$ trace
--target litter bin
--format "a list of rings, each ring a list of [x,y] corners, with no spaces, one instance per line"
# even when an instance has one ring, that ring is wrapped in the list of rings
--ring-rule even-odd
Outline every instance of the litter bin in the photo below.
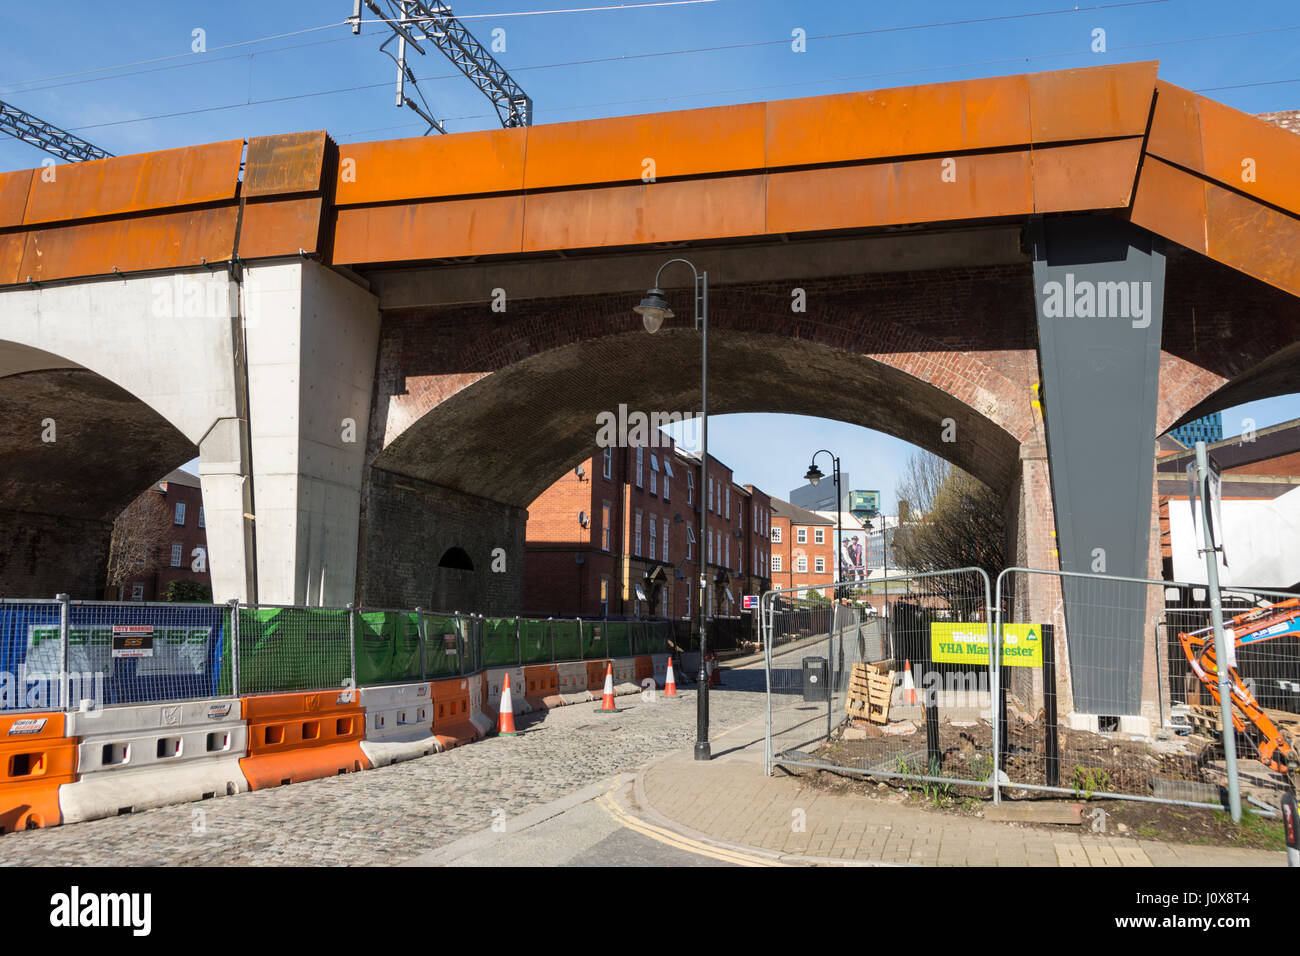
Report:
[[[828,660],[823,657],[807,657],[802,659],[803,691],[803,700],[808,701],[828,701]]]

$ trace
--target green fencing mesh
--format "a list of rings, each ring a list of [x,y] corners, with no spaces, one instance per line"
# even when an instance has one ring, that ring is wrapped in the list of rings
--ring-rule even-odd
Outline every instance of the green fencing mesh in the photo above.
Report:
[[[606,647],[607,622],[593,622],[583,621],[581,627],[582,660],[602,659],[607,656]]]
[[[239,613],[239,646],[240,694],[249,694],[314,690],[348,686],[351,678],[351,658],[348,612],[344,610],[281,608],[240,608]],[[221,693],[230,693],[230,665],[228,657],[221,678]]]
[[[551,663],[553,659],[550,622],[535,620],[523,620],[521,624],[521,631],[520,636],[522,649],[523,663],[528,664]]]
[[[356,622],[356,662],[358,687],[422,679],[422,665],[417,614],[404,612],[376,611],[359,613]]]
[[[519,636],[516,619],[483,618],[480,622],[482,630],[481,644],[482,650],[481,664],[485,667],[514,666],[519,665]]]
[[[611,657],[627,657],[632,655],[632,630],[636,625],[625,622],[604,622],[604,636],[606,643],[604,654]]]
[[[668,652],[673,631],[672,621],[578,621],[574,619],[531,620],[423,614],[425,641],[421,649],[418,617],[414,612],[366,611],[355,614],[357,686],[451,677],[476,672],[482,668],[619,657]],[[298,608],[240,608],[238,650],[241,694],[288,692],[348,687],[352,671],[348,611]],[[232,694],[231,655],[224,656],[218,693]]]
[[[465,652],[463,645],[460,619],[450,615],[424,614],[424,623],[426,643],[425,664],[427,677],[434,679],[461,675],[469,670],[461,665]]]
[[[573,620],[555,620],[550,622],[553,636],[555,660],[560,661],[571,661],[583,659],[582,640],[577,619]]]

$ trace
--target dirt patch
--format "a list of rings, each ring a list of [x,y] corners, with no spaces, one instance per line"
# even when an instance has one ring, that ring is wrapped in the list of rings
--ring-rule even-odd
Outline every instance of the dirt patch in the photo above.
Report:
[[[1007,768],[1012,783],[1002,786],[1006,802],[1057,800],[1083,804],[1083,823],[1075,828],[1026,822],[1006,824],[1040,829],[1092,832],[1170,843],[1276,850],[1285,849],[1283,823],[1245,810],[1241,824],[1234,824],[1226,812],[1156,803],[1104,799],[1104,792],[1151,796],[1153,776],[1207,786],[1222,782],[1207,763],[1209,755],[1193,745],[1191,754],[1163,753],[1142,742],[1064,729],[1058,730],[1060,747],[1059,786],[1076,791],[1072,797],[1015,788],[1015,783],[1045,783],[1047,767],[1045,737],[1041,723],[1011,722]],[[823,792],[845,794],[952,815],[982,819],[991,795],[987,787],[878,777],[807,767],[786,769],[806,787]],[[814,758],[841,766],[888,772],[924,773],[929,762],[924,724],[913,734],[845,738],[844,724],[814,753]],[[940,726],[938,775],[969,780],[985,779],[991,774],[992,732],[987,723],[955,727],[945,721]]]
[[[1240,824],[1234,824],[1226,812],[1168,805],[1108,800],[1088,802],[1085,813],[1090,813],[1095,805],[1106,811],[1106,833],[1162,842],[1278,850],[1285,850],[1284,824],[1279,820],[1262,817],[1246,809]]]
[[[1217,783],[1206,770],[1207,752],[1176,753],[1157,749],[1142,741],[1058,728],[1058,761],[1055,781],[1050,780],[1045,724],[1012,719],[1008,727],[1007,757],[1002,766],[1014,790],[1015,784],[1055,785],[1087,797],[1101,792],[1151,796],[1155,778],[1205,784]],[[981,719],[956,725],[941,718],[938,735],[938,754],[932,756],[927,747],[925,727],[922,721],[911,734],[893,734],[885,731],[910,728],[908,724],[895,724],[884,729],[842,724],[814,753],[815,758],[840,767],[888,772],[923,773],[965,780],[986,780],[991,775],[993,744],[991,725]],[[1018,796],[1031,797],[1028,790]]]

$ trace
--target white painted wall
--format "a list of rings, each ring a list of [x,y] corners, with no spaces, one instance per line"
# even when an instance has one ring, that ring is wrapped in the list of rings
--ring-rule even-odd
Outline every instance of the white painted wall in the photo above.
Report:
[[[1219,563],[1219,574],[1222,585],[1269,587],[1286,586],[1300,579],[1300,486],[1273,500],[1226,500],[1222,502],[1224,536],[1222,541],[1229,564]],[[1204,558],[1196,553],[1199,546],[1189,504],[1185,498],[1170,500],[1169,509],[1173,571],[1176,581],[1205,584],[1207,579]]]

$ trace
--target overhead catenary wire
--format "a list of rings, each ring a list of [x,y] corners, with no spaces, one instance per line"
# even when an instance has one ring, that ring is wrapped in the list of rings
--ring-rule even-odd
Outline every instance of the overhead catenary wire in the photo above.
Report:
[[[997,58],[900,70],[835,76],[765,85],[712,90],[643,98],[549,106],[547,113],[643,103],[669,102],[706,96],[780,89],[788,89],[855,80],[938,72],[946,70],[1060,58],[1096,55],[1090,49]],[[374,83],[275,97],[271,97],[129,118],[70,128],[74,130],[88,130],[237,109],[324,96],[338,95],[386,87],[389,83]],[[562,61],[513,68],[515,73],[638,59],[696,54],[790,43],[788,37],[776,39],[615,56]],[[1123,6],[1143,6],[1170,0],[1129,0],[1119,3],[982,18],[878,28],[870,30],[808,36],[807,40],[844,39],[877,33],[931,28],[1024,17],[1056,15]],[[1285,26],[1111,46],[1112,52],[1271,34],[1300,30],[1300,24]],[[1197,88],[1201,92],[1286,84],[1300,80],[1281,79],[1229,85]],[[344,25],[348,20],[215,48],[222,49]],[[336,42],[344,37],[287,46],[238,56],[262,55],[300,47]],[[419,77],[421,83],[460,78],[456,72]],[[457,121],[483,118],[488,114],[474,114],[466,117],[455,117]],[[128,73],[89,80],[85,82],[126,77]],[[402,129],[405,124],[381,129]],[[197,62],[178,66],[201,65]],[[200,62],[214,62],[214,57]]]
[[[354,21],[345,21],[214,47],[204,53],[190,52],[28,80],[0,83],[0,92],[34,92],[77,84],[63,83],[46,86],[31,86],[53,80],[64,79],[195,56],[194,61],[166,67],[120,73],[75,82],[82,83],[98,82],[157,72],[166,69],[181,69],[239,58],[263,55],[344,41],[347,37],[287,45],[268,50],[225,57],[211,57],[210,53],[350,24]],[[847,39],[877,34],[900,32],[1089,12],[1106,9],[1168,3],[1174,0],[1119,0],[1114,3],[958,20],[940,21],[856,31],[809,35],[806,40]],[[772,40],[760,40],[710,46],[566,61],[515,68],[514,72],[658,57],[712,52],[789,44],[789,36]],[[526,11],[516,13],[472,15],[477,19],[557,12],[581,12],[586,9],[633,9],[632,5],[604,8],[575,8],[571,11]],[[1279,31],[1275,29],[1220,35],[1203,39],[1215,39]],[[373,19],[362,22],[372,24],[387,22]],[[472,19],[468,14],[457,19]],[[441,75],[429,79],[443,79]]]

